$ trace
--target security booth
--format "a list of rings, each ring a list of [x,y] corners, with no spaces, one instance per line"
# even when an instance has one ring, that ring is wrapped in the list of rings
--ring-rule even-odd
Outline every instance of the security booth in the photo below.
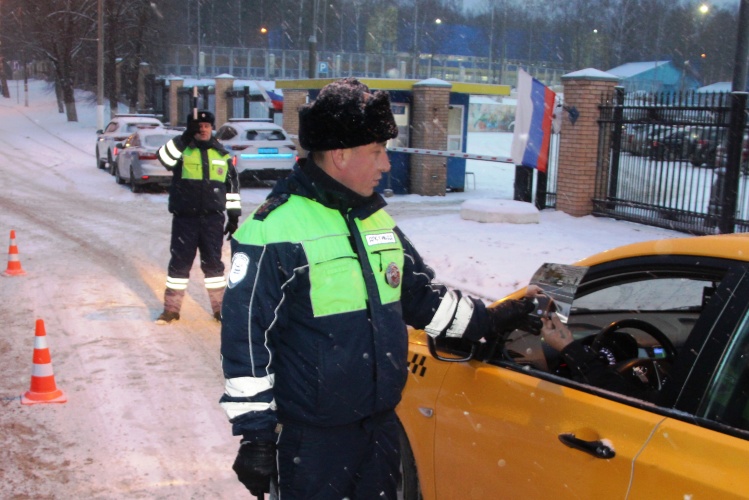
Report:
[[[424,80],[384,79],[360,78],[372,91],[383,90],[389,92],[392,109],[399,132],[398,137],[388,142],[388,153],[391,165],[390,174],[384,177],[377,189],[378,192],[401,194],[417,194],[429,196],[443,196],[446,192],[461,191],[465,190],[466,158],[460,154],[466,152],[469,99],[471,95],[485,95],[510,96],[510,86],[449,82],[432,78]],[[315,99],[322,88],[335,79],[305,79],[301,80],[276,80],[276,88],[283,90],[285,108],[283,128],[295,138],[299,129],[297,108]],[[298,151],[303,151],[296,140]],[[452,156],[444,155],[449,150]]]

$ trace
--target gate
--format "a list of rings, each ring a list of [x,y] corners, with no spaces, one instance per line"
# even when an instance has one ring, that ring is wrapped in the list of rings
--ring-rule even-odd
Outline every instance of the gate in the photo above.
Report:
[[[625,96],[623,88],[619,87],[614,95],[602,96],[600,106],[597,173],[592,211],[596,215],[612,217],[695,234],[707,234],[749,231],[749,141],[746,128],[746,93],[682,93],[651,96]]]

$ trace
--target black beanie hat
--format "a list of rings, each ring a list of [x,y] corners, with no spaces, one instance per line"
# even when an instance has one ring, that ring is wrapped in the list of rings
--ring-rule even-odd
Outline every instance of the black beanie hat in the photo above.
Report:
[[[321,151],[350,148],[376,142],[384,142],[398,136],[398,130],[391,110],[388,92],[380,91],[370,93],[369,88],[356,79],[349,77],[331,83],[322,88],[316,100],[301,107],[299,111],[299,142],[306,151]]]
[[[197,115],[197,120],[193,119],[193,114],[194,113],[190,112],[187,117],[187,127],[190,128],[191,124],[195,121],[195,123],[210,123],[213,127],[215,124],[215,116],[210,111],[206,110],[198,110]]]

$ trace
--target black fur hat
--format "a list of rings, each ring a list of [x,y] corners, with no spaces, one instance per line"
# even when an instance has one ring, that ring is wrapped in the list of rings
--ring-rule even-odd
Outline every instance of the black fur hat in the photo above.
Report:
[[[321,151],[351,148],[375,142],[383,142],[398,136],[398,130],[391,110],[388,92],[380,91],[371,93],[368,87],[355,78],[350,77],[333,82],[322,88],[316,100],[301,107],[299,111],[299,142],[306,151]]]
[[[214,114],[207,110],[198,110],[197,115],[197,120],[195,120],[195,124],[200,123],[210,123],[212,127],[215,126],[215,118]],[[192,112],[190,112],[187,117],[187,126],[189,130],[194,121]]]

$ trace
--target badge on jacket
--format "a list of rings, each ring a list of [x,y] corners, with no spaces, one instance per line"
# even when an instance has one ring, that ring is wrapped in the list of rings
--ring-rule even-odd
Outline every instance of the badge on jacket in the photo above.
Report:
[[[247,273],[250,261],[249,257],[246,253],[238,252],[233,256],[227,284],[228,288],[232,288],[244,279]]]
[[[393,288],[397,288],[400,284],[401,280],[401,274],[400,270],[395,262],[391,262],[387,267],[385,274],[386,283]]]

